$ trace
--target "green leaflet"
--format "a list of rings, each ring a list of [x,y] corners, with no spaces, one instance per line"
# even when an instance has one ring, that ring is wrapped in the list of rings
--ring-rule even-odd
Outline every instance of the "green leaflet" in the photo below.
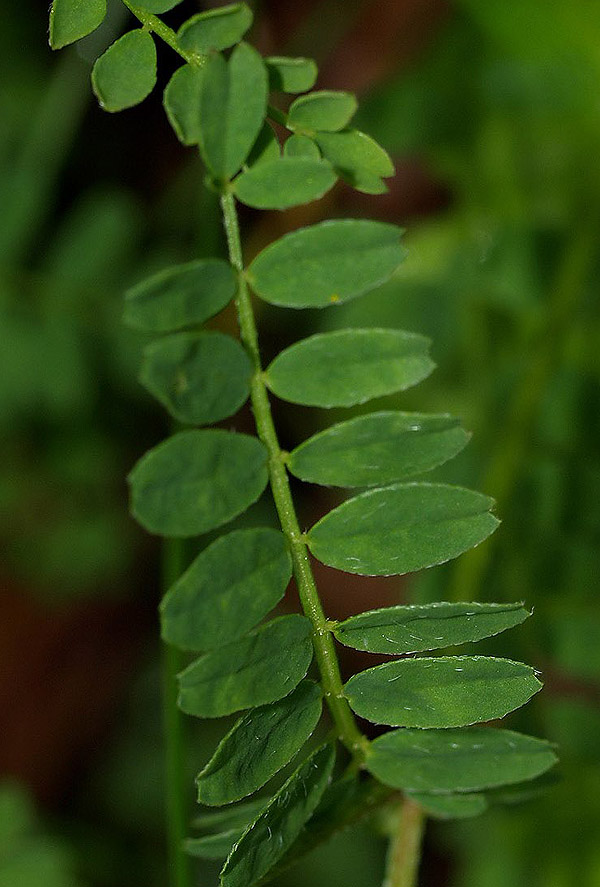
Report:
[[[128,290],[125,297],[124,320],[130,326],[149,332],[169,332],[188,326],[202,323],[221,311],[231,300],[235,294],[237,286],[236,277],[230,265],[221,259],[204,259],[165,269]]]
[[[283,150],[285,157],[301,157],[318,160],[322,157],[318,147],[312,139],[307,136],[293,134],[285,141]]]
[[[371,743],[367,756],[366,767],[372,774],[390,787],[415,792],[439,792],[443,793],[470,792],[531,779],[551,768],[557,761],[556,755],[548,742],[514,732],[487,727],[473,727],[468,729],[426,730],[406,729],[391,731],[379,737]]]
[[[197,777],[198,801],[208,805],[224,805],[240,799],[256,791],[283,767],[290,762],[311,735],[319,720],[322,708],[322,696],[320,687],[310,681],[302,681],[292,693],[277,702],[253,709],[238,721],[221,742],[212,758]]]
[[[532,614],[519,603],[453,603],[441,602],[424,605],[396,606],[361,613],[337,624],[334,630],[335,638],[346,646],[369,652],[399,655],[438,649],[443,647],[477,641],[497,634],[519,624]]]
[[[353,710],[359,715],[375,723],[406,727],[437,728],[459,727],[502,717],[526,703],[542,686],[532,667],[505,659],[478,656],[472,657],[453,657],[404,659],[383,664],[354,675],[345,685],[344,692]]]
[[[200,717],[220,717],[242,709],[273,702],[290,693],[304,677],[312,659],[311,624],[305,617],[295,614],[277,618],[230,644],[226,644],[195,661],[179,675],[180,692],[179,705],[184,712]]]
[[[91,33],[103,22],[107,12],[106,0],[53,0],[50,15],[49,41],[52,49],[59,49]]]
[[[203,69],[186,63],[175,71],[165,89],[163,99],[163,104],[169,121],[179,140],[186,146],[198,144],[200,140],[200,122],[198,110],[203,79]]]
[[[417,383],[430,374],[434,366],[428,354],[429,340],[419,335],[391,329],[355,329],[315,335],[296,343],[279,354],[265,371],[265,381],[272,392],[282,399],[301,404],[324,407],[349,406],[362,403],[370,399],[403,390]]]
[[[399,244],[403,230],[391,224],[367,220],[346,219],[324,222],[289,233],[267,247],[254,259],[248,270],[248,277],[255,292],[265,301],[285,307],[324,307],[354,298],[378,286],[388,280],[404,259],[407,251]]]
[[[186,571],[164,597],[160,605],[162,636],[165,641],[182,649],[200,651],[209,650],[236,639],[255,626],[283,597],[292,573],[291,559],[283,534],[269,527],[234,531],[217,539],[200,553]]]
[[[302,157],[284,157],[274,160],[270,160],[253,167],[239,175],[233,183],[233,190],[237,198],[243,203],[254,208],[283,210],[298,205],[305,204],[321,197],[336,183],[336,176],[331,165],[327,161]]]
[[[181,0],[136,0],[135,5],[138,7],[154,14],[160,14],[168,11],[172,9],[177,5],[183,1]]]
[[[261,56],[249,45],[242,43],[235,48],[228,62],[220,55],[212,55],[206,64],[200,94],[199,114],[201,123],[200,144],[202,155],[208,167],[217,180],[228,180],[238,171],[246,159],[263,125],[267,104],[267,72]]]
[[[162,403],[172,416],[181,422],[197,425],[205,425],[215,423],[236,413],[249,396],[252,366],[246,351],[238,341],[230,336],[216,331],[193,333],[178,333],[155,341],[146,347],[139,378],[144,387]]]
[[[297,57],[293,58],[272,56],[265,59],[269,76],[270,89],[274,91],[280,91],[293,94],[304,92],[312,88],[316,82],[318,71],[316,63],[312,59]]]
[[[240,829],[244,831],[250,822],[258,816],[266,806],[268,799],[263,797],[256,800],[253,800],[230,806],[224,809],[211,809],[195,817],[191,823],[194,828],[206,832],[220,833],[231,830]]]
[[[244,828],[236,828],[223,832],[204,836],[200,838],[189,838],[184,841],[184,849],[187,854],[196,858],[223,860],[229,855],[234,845],[242,836]]]
[[[484,812],[489,806],[484,794],[471,794],[439,795],[420,793],[422,794],[412,794],[411,798],[416,802],[432,817],[445,820],[450,819],[463,819],[477,816]]]
[[[103,110],[115,112],[137,105],[149,95],[156,82],[156,48],[151,34],[143,29],[136,29],[125,34],[116,41],[98,58],[93,67],[91,76],[93,89]]]
[[[428,471],[452,458],[463,449],[470,437],[461,427],[458,420],[448,415],[425,415],[416,413],[378,412],[355,418],[333,426],[307,440],[291,453],[287,463],[290,471],[303,480],[315,483],[348,487],[382,485]]]
[[[287,125],[289,129],[311,132],[322,131],[334,132],[345,128],[356,111],[358,105],[355,97],[350,93],[334,91],[318,91],[300,97],[293,102],[288,112]]]
[[[258,499],[267,484],[266,450],[256,437],[216,429],[183,431],[172,436],[144,455],[129,475],[132,514],[147,530],[164,536],[185,537],[199,535],[224,524],[242,512]]]
[[[353,187],[366,193],[377,194],[385,193],[388,189],[382,179],[394,175],[394,166],[387,152],[371,137],[357,130],[346,130],[335,133],[317,133],[314,138],[324,157],[332,163],[337,173],[341,176]]]
[[[269,803],[265,810],[248,829],[233,849],[221,873],[221,887],[250,887],[266,874],[283,856],[294,842],[319,802],[331,778],[335,756],[333,746],[323,746],[295,771]]]
[[[280,146],[274,131],[267,121],[263,126],[246,161],[247,166],[251,167],[269,161],[275,161],[279,159],[281,155]]]
[[[214,9],[194,15],[181,26],[177,35],[179,44],[183,50],[203,55],[211,51],[226,49],[238,43],[251,25],[253,20],[253,15],[246,3],[238,3]]]
[[[349,500],[325,515],[308,533],[308,542],[311,552],[321,562],[345,571],[365,575],[395,575],[411,572],[445,562],[480,543],[495,530],[499,522],[490,512],[493,502],[488,496],[466,489],[442,484],[408,483],[368,491]]]

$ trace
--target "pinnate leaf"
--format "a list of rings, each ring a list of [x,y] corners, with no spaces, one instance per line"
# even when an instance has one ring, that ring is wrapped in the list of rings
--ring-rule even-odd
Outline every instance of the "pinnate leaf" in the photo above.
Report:
[[[227,49],[239,42],[251,25],[253,20],[252,12],[246,3],[237,3],[214,9],[194,15],[181,26],[178,32],[178,42],[183,50],[203,55],[211,51]]]
[[[388,280],[404,259],[407,251],[399,244],[403,230],[391,224],[376,221],[347,219],[323,222],[285,235],[260,253],[249,266],[249,278],[254,291],[267,302],[286,307],[324,307],[354,298],[378,286]]]
[[[346,330],[316,335],[300,341],[279,354],[266,370],[265,380],[272,392],[282,399],[301,404],[324,407],[350,406],[362,403],[370,399],[403,390],[419,382],[431,372],[434,366],[428,354],[429,340],[419,335],[391,329],[366,329],[362,330]]]
[[[331,162],[337,173],[356,189],[368,193],[377,194],[384,193],[387,189],[381,178],[394,176],[394,166],[388,154],[374,139],[360,131],[349,129],[341,132],[316,134],[315,140],[325,158]]]
[[[155,341],[146,347],[139,378],[141,383],[162,403],[172,416],[181,422],[197,425],[212,424],[234,414],[243,405],[250,393],[251,362],[243,346],[235,338],[216,331],[195,333],[178,333]]]
[[[236,47],[228,62],[219,54],[211,56],[205,67],[200,95],[201,149],[205,162],[216,179],[228,180],[238,171],[246,159],[262,127],[266,113],[268,86],[266,68],[259,54],[249,45],[242,43]]]
[[[439,795],[422,793],[420,794],[411,794],[411,798],[423,808],[429,816],[442,820],[471,818],[485,812],[489,805],[484,794],[455,794]]]
[[[308,542],[311,552],[321,562],[345,571],[365,575],[396,575],[423,569],[449,560],[478,544],[490,535],[499,523],[489,511],[494,501],[479,493],[459,487],[437,484],[413,483],[394,485],[360,494],[327,514],[309,531]]]
[[[202,651],[212,649],[234,640],[256,625],[282,599],[291,576],[291,559],[283,534],[270,528],[254,528],[235,531],[219,538],[202,551],[166,595],[160,604],[162,636],[165,641],[182,649]]]
[[[250,887],[262,878],[283,856],[295,841],[318,804],[331,778],[335,757],[333,746],[323,746],[315,752],[295,771],[269,803],[265,810],[248,829],[233,849],[221,873],[221,884],[225,887]]]
[[[185,145],[189,146],[198,144],[200,140],[200,122],[198,110],[203,78],[203,68],[186,63],[175,71],[165,89],[164,93],[163,102],[168,119],[179,140]]]
[[[353,710],[362,717],[376,723],[407,727],[438,728],[458,727],[502,717],[524,704],[543,687],[532,668],[522,663],[499,658],[462,656],[453,657],[402,659],[372,668],[355,675],[346,683],[344,692]]]
[[[50,12],[50,46],[54,49],[59,49],[93,32],[104,20],[107,10],[106,0],[53,0]]]
[[[149,95],[156,82],[156,48],[151,34],[143,29],[136,29],[125,34],[112,44],[95,62],[92,72],[92,86],[102,108],[110,112],[116,112],[137,105]]]
[[[124,321],[130,326],[149,332],[169,332],[188,326],[202,323],[222,310],[231,300],[235,294],[237,285],[236,277],[230,265],[221,259],[204,259],[168,268],[143,281],[127,291],[124,314]]]
[[[457,419],[447,415],[426,415],[415,413],[389,412],[376,412],[335,425],[307,440],[291,453],[287,463],[290,471],[303,480],[315,483],[348,487],[382,485],[428,471],[454,457],[468,442],[469,436],[461,427]]]
[[[265,59],[267,65],[271,90],[294,94],[304,92],[312,88],[316,82],[318,71],[316,63],[312,59],[297,57],[293,58],[285,57],[269,57]]]
[[[220,717],[243,709],[274,702],[290,693],[305,676],[312,658],[311,625],[305,617],[294,614],[277,618],[232,643],[209,652],[193,663],[179,675],[180,692],[179,705],[184,712],[200,717]]]
[[[358,106],[355,97],[350,93],[335,91],[318,91],[300,97],[293,102],[288,113],[287,125],[289,129],[312,132],[321,131],[334,132],[345,128],[356,111]]]
[[[558,760],[549,742],[510,731],[486,727],[474,727],[465,729],[433,730],[403,729],[388,732],[371,742],[365,766],[373,775],[390,787],[415,792],[451,793],[479,791],[488,788],[533,779],[552,767]]]
[[[304,204],[322,197],[336,182],[336,176],[330,164],[320,159],[293,157],[284,157],[274,160],[270,160],[252,167],[237,177],[232,185],[236,197],[243,203],[254,208],[283,210],[294,206]]]
[[[172,436],[144,455],[129,475],[131,491],[131,508],[134,516],[147,530],[164,536],[185,537],[199,535],[224,524],[243,512],[261,495],[267,484],[266,449],[255,437],[233,433],[218,429],[182,431]]]
[[[292,693],[277,702],[253,709],[238,721],[221,742],[212,758],[197,778],[198,802],[210,805],[224,805],[240,799],[256,791],[283,767],[290,762],[313,732],[321,715],[322,699],[320,687],[310,681],[302,681]]]
[[[399,655],[438,649],[443,647],[477,641],[497,634],[523,622],[531,613],[520,603],[457,603],[441,602],[424,605],[395,606],[361,613],[337,624],[334,630],[335,638],[346,646],[369,652]]]
[[[318,147],[312,139],[307,136],[293,134],[284,142],[284,157],[301,157],[318,160],[322,157]]]

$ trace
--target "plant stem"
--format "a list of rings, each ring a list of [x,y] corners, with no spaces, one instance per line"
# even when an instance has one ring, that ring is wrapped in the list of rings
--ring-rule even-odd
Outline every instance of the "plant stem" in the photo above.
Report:
[[[230,192],[222,194],[221,202],[231,264],[238,273],[239,283],[236,304],[241,337],[253,363],[254,370],[251,382],[251,400],[258,436],[267,449],[269,476],[274,499],[283,532],[289,544],[301,605],[313,628],[313,643],[325,696],[340,739],[358,762],[362,761],[368,741],[360,731],[345,697],[334,642],[320,600],[311,568],[308,551],[297,518],[291,494],[288,477],[273,421],[262,368],[256,326],[247,282],[245,276],[235,199]]]
[[[169,27],[157,16],[144,9],[137,6],[129,0],[121,0],[130,11],[142,24],[146,29],[156,34],[187,62],[191,64],[201,66],[205,63],[206,57],[198,54],[187,52],[181,48],[178,41],[176,32]]]
[[[422,841],[425,824],[425,815],[421,807],[408,798],[404,798],[395,833],[391,838],[388,853],[385,877],[383,887],[416,887],[418,880],[418,871],[421,857]]]
[[[165,752],[166,810],[168,853],[168,883],[173,887],[192,887],[190,860],[183,848],[183,842],[186,836],[189,815],[185,739],[185,727],[182,715],[177,705],[177,686],[176,677],[185,665],[182,653],[173,646],[163,643],[163,677]],[[164,593],[179,577],[185,568],[184,541],[176,539],[166,539],[163,544],[162,565],[162,578]]]

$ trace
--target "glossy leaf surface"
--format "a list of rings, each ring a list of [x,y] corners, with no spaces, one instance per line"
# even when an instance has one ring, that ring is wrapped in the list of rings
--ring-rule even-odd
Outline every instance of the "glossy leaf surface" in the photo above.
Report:
[[[370,399],[403,390],[419,382],[431,372],[434,366],[428,354],[429,341],[422,336],[397,330],[368,329],[364,330],[343,330],[332,333],[319,334],[300,341],[280,353],[266,370],[265,379],[270,390],[280,398],[296,403],[321,407],[350,406],[362,403]]]
[[[125,34],[112,44],[97,60],[92,71],[92,86],[102,108],[110,112],[116,112],[137,105],[149,95],[156,82],[156,48],[151,34],[143,29],[136,29]]]
[[[293,134],[284,142],[284,157],[298,157],[311,158],[316,160],[320,159],[321,155],[318,147],[312,139],[306,136]]]
[[[107,9],[106,0],[53,0],[50,12],[50,46],[54,49],[59,49],[93,32],[104,20]]]
[[[344,692],[353,710],[359,715],[375,723],[396,726],[430,728],[458,727],[502,717],[526,703],[542,686],[533,668],[522,663],[499,658],[462,656],[451,657],[404,659],[383,664],[354,675],[345,685]]]
[[[272,56],[265,59],[267,65],[271,90],[294,94],[305,92],[313,87],[316,81],[318,72],[317,66],[313,59],[297,57],[293,58]]]
[[[311,681],[302,681],[292,693],[277,702],[253,709],[237,722],[221,742],[212,758],[197,778],[198,802],[210,805],[224,805],[240,799],[256,791],[283,767],[291,761],[312,733],[320,718],[322,707],[321,689]]]
[[[366,575],[393,575],[411,572],[445,562],[482,542],[499,524],[490,511],[494,501],[479,493],[459,487],[437,484],[412,483],[396,485],[363,493],[347,501],[323,517],[309,532],[308,543],[312,554],[323,563],[348,572]]]
[[[266,449],[255,437],[216,429],[183,431],[172,436],[144,455],[129,475],[132,514],[147,530],[164,536],[183,537],[199,535],[224,524],[244,511],[259,498],[267,484]]]
[[[135,6],[138,7],[154,14],[160,14],[169,11],[182,2],[182,0],[136,0]]]
[[[425,605],[395,606],[361,613],[337,624],[334,630],[335,638],[345,645],[363,651],[396,655],[427,651],[478,640],[495,635],[524,621],[531,613],[520,603],[455,603],[442,602]]]
[[[222,310],[232,299],[236,291],[237,283],[235,275],[230,265],[221,259],[204,259],[168,268],[143,281],[127,291],[124,312],[124,321],[130,326],[149,332],[169,332],[188,326],[202,323]]]
[[[211,56],[204,69],[199,108],[201,127],[200,146],[205,162],[217,180],[229,180],[240,168],[246,159],[263,125],[267,103],[267,75],[265,66],[259,54],[250,46],[242,43],[236,47],[228,62],[220,55]]]
[[[557,762],[556,755],[548,742],[510,731],[486,727],[475,727],[466,729],[435,730],[429,731],[409,729],[391,731],[379,737],[371,743],[366,762],[367,770],[390,787],[418,792],[470,792],[531,779],[546,771]]]
[[[282,157],[253,167],[236,178],[233,184],[234,193],[241,202],[254,208],[282,210],[318,199],[336,183],[336,176],[330,163],[319,159],[292,157]]]
[[[198,111],[203,78],[203,69],[186,63],[175,71],[165,89],[163,103],[170,123],[180,141],[187,146],[198,144],[200,140],[200,121]]]
[[[376,287],[390,278],[407,254],[400,244],[402,229],[390,224],[376,221],[348,219],[344,220],[327,221],[286,234],[262,251],[250,265],[248,273],[251,284],[256,293],[267,302],[286,307],[324,307],[354,298]]]
[[[200,717],[220,717],[243,709],[274,702],[291,692],[305,676],[312,658],[311,626],[309,621],[302,616],[296,614],[277,618],[230,644],[226,644],[195,661],[179,677],[180,686],[179,705],[184,712]]]
[[[232,851],[221,873],[222,887],[249,887],[265,875],[291,847],[318,804],[331,778],[335,755],[333,747],[325,746],[316,751],[286,782],[257,819],[246,832]]]
[[[360,131],[351,129],[333,133],[316,133],[315,140],[324,157],[330,161],[338,173],[351,185],[358,190],[368,193],[377,194],[384,193],[388,190],[382,179],[394,175],[394,166],[388,154],[374,139]]]
[[[357,102],[355,97],[349,93],[338,91],[329,91],[323,90],[304,95],[294,101],[289,109],[287,124],[289,129],[313,132],[320,131],[334,132],[346,127],[357,109]]]
[[[428,471],[452,458],[464,448],[470,437],[455,418],[447,415],[425,415],[416,413],[378,412],[359,417],[333,426],[309,439],[294,450],[288,460],[288,468],[296,476],[308,482],[345,487],[383,485]]]
[[[226,49],[238,43],[252,24],[253,14],[246,3],[238,3],[216,8],[193,16],[184,23],[180,28],[177,36],[179,45],[186,51],[203,55],[211,51]]]
[[[488,808],[488,803],[484,794],[457,794],[453,795],[417,794],[412,794],[411,798],[421,806],[429,816],[444,820],[469,818],[480,815]]]
[[[202,551],[165,596],[160,604],[162,636],[165,641],[182,649],[201,651],[212,649],[236,639],[255,626],[283,597],[292,572],[291,559],[283,534],[270,528],[254,528],[235,531],[219,538]]]
[[[162,403],[171,415],[182,423],[205,425],[215,423],[236,413],[249,396],[252,366],[246,351],[237,339],[216,331],[194,333],[179,333],[159,339],[146,347],[139,378],[144,387]]]

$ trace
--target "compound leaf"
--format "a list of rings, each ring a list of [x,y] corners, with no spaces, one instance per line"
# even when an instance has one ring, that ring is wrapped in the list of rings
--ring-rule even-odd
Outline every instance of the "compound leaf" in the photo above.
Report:
[[[292,693],[277,702],[253,709],[238,721],[221,742],[212,758],[197,777],[198,801],[208,805],[224,805],[240,799],[256,791],[292,759],[311,735],[319,720],[322,708],[322,696],[320,688],[311,681],[302,681]]]
[[[284,157],[303,157],[318,160],[322,157],[318,147],[312,139],[307,136],[293,134],[284,142]]]
[[[53,0],[50,12],[50,25],[49,32],[51,49],[59,49],[86,36],[95,30],[104,20],[107,10],[106,0]]]
[[[549,742],[510,731],[486,727],[473,727],[466,729],[432,730],[404,729],[391,731],[379,737],[370,744],[365,767],[377,778],[390,787],[415,792],[449,793],[478,791],[488,788],[533,779],[553,766],[558,760]]]
[[[327,161],[302,157],[280,157],[254,166],[237,177],[233,184],[233,190],[237,198],[243,203],[254,208],[283,210],[293,206],[304,204],[322,197],[336,182],[336,176],[331,165]]]
[[[280,353],[270,365],[265,374],[266,384],[278,397],[296,403],[321,407],[350,406],[362,403],[370,399],[403,390],[421,381],[432,371],[434,365],[428,354],[429,340],[419,335],[392,329],[354,329],[314,335],[295,344]]]
[[[219,51],[230,47],[238,43],[254,21],[252,12],[246,3],[237,3],[214,9],[194,15],[181,26],[177,34],[179,46],[185,51],[203,55],[215,50]]]
[[[394,175],[394,166],[387,152],[371,137],[357,130],[345,130],[337,133],[316,133],[315,140],[325,158],[331,162],[337,173],[356,189],[367,193],[376,194],[385,193],[388,189],[381,179]]]
[[[182,649],[202,651],[209,650],[236,639],[255,626],[282,598],[291,577],[291,559],[283,534],[271,528],[254,528],[235,531],[219,538],[202,551],[166,595],[160,604],[162,636],[165,641]]]
[[[273,304],[294,308],[323,307],[347,301],[375,288],[389,279],[405,257],[406,251],[400,244],[402,229],[387,223],[368,220],[347,219],[327,221],[289,233],[264,249],[250,265],[248,274],[252,287],[262,299]]]
[[[149,332],[169,332],[191,325],[202,323],[222,310],[231,300],[235,294],[237,286],[236,277],[230,265],[222,259],[204,259],[168,268],[143,281],[127,291],[124,312],[124,321],[130,326]]]
[[[313,87],[316,81],[318,72],[317,65],[312,59],[299,57],[294,58],[282,57],[267,57],[265,61],[268,69],[270,90],[279,91],[292,94],[305,92]]]
[[[442,820],[471,818],[480,815],[490,806],[484,794],[463,794],[445,795],[423,794],[411,794],[410,797],[424,809],[429,816]]]
[[[211,55],[205,67],[200,93],[200,146],[205,162],[217,180],[228,180],[238,171],[246,159],[263,125],[267,104],[267,72],[261,56],[249,45],[243,43],[236,46],[228,62],[219,54]]]
[[[240,342],[230,336],[214,331],[195,333],[178,333],[155,341],[146,347],[139,380],[165,407],[172,416],[181,422],[197,425],[211,424],[233,415],[243,404],[249,396],[252,367],[249,357]]]
[[[149,95],[156,82],[156,71],[157,61],[154,41],[150,33],[142,29],[136,29],[125,34],[116,41],[97,59],[92,70],[92,86],[102,108],[107,111],[116,112],[137,105]]]
[[[356,99],[352,94],[339,91],[318,91],[300,97],[293,102],[288,112],[287,125],[289,129],[311,132],[322,131],[334,132],[345,128],[356,111],[358,106]]]
[[[511,711],[525,704],[543,686],[536,676],[533,668],[522,663],[499,658],[462,656],[453,657],[404,659],[383,664],[354,675],[345,685],[344,692],[353,710],[361,716],[375,723],[406,727],[437,728],[459,727],[503,717]]]
[[[321,562],[345,571],[365,575],[397,575],[433,566],[451,559],[480,543],[492,533],[499,523],[489,510],[494,501],[479,493],[459,487],[437,484],[413,483],[395,485],[363,493],[349,500],[327,514],[309,531],[308,542],[311,552]]]
[[[170,123],[178,138],[185,145],[190,146],[200,143],[200,122],[198,110],[203,78],[203,69],[190,64],[185,64],[176,70],[169,81],[164,91],[163,104]]]
[[[262,443],[254,437],[218,429],[182,431],[172,436],[144,455],[129,475],[132,514],[147,530],[164,536],[183,537],[199,535],[224,524],[243,512],[261,495],[267,484],[266,451]]]
[[[369,652],[399,655],[438,649],[443,647],[477,641],[497,634],[521,623],[532,614],[520,603],[455,603],[441,602],[424,605],[395,606],[361,613],[337,624],[334,630],[335,638],[348,647]]]
[[[378,412],[355,418],[333,426],[307,440],[291,453],[287,462],[289,470],[298,477],[308,482],[345,487],[383,485],[428,471],[454,457],[468,442],[469,436],[461,427],[458,420],[448,415],[428,415],[398,412]]]
[[[232,643],[209,652],[193,663],[179,675],[180,694],[178,704],[184,712],[200,717],[220,717],[239,710],[273,702],[290,693],[305,676],[312,658],[311,625],[305,617],[294,614],[277,618]]]
[[[283,856],[295,841],[318,804],[331,778],[335,757],[333,746],[323,746],[311,755],[290,777],[234,847],[221,873],[221,887],[249,887],[265,875]]]

